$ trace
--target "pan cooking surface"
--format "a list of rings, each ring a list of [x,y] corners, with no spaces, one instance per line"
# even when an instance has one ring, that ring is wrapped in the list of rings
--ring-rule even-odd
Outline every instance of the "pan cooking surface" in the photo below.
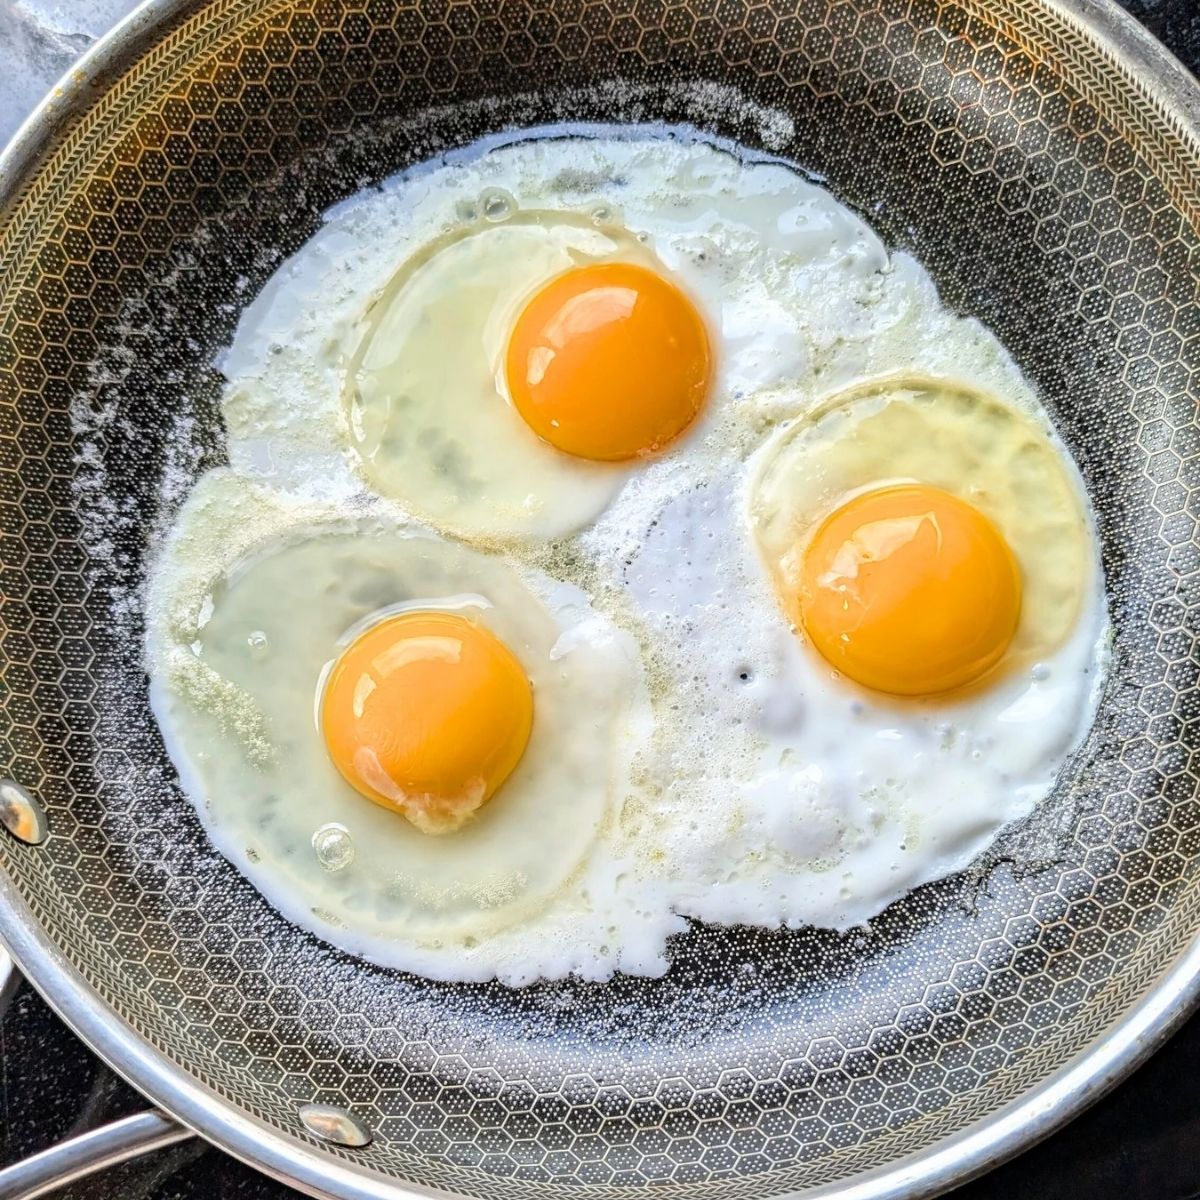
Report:
[[[1200,921],[1193,857],[1200,839],[1195,773],[1200,553],[1194,539],[1199,440],[1193,398],[1200,345],[1194,276],[1199,205],[1192,143],[1061,18],[1019,0],[960,3],[663,4],[642,0],[537,5],[455,3],[408,6],[216,0],[181,19],[106,92],[30,178],[0,234],[3,396],[0,462],[3,769],[45,804],[52,836],[38,849],[0,840],[11,893],[91,988],[166,1062],[304,1156],[337,1157],[366,1175],[491,1197],[547,1192],[612,1194],[650,1183],[747,1198],[832,1183],[921,1151],[995,1113],[1095,1043],[1189,943]],[[1099,516],[1117,650],[1098,725],[1053,797],[976,872],[919,890],[852,934],[695,928],[678,939],[667,979],[506,987],[440,985],[367,966],[288,926],[210,845],[178,787],[148,712],[137,606],[144,550],[199,472],[223,459],[214,353],[230,339],[240,308],[337,200],[416,161],[514,124],[652,119],[695,126],[798,161],[932,271],[947,302],[994,328],[1036,385],[1079,463]],[[363,1150],[321,1148],[296,1120],[307,1102],[347,1104],[376,1134]]]

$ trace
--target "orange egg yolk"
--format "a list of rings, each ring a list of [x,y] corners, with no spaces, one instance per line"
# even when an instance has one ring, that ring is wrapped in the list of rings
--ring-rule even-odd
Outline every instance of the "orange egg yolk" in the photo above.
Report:
[[[1016,631],[1021,605],[1020,571],[1007,544],[991,521],[970,504],[939,488],[923,485],[896,485],[858,495],[837,509],[821,523],[801,553],[797,583],[800,621],[812,644],[830,664],[861,685],[884,692],[909,696],[941,693],[970,683],[991,670],[1004,655]]]
[[[700,412],[710,387],[712,368],[709,342],[703,320],[692,302],[669,279],[641,266],[623,262],[579,266],[551,280],[529,300],[515,323],[507,349],[506,374],[511,401],[532,430],[550,444],[571,455],[593,460],[620,461],[656,452],[682,433]]]
[[[412,610],[387,619],[361,633],[336,660],[326,682],[320,704],[321,727],[330,758],[346,781],[369,800],[398,812],[427,834],[448,833],[460,827],[497,791],[520,761],[530,736],[533,716],[532,685],[514,654],[490,632],[457,613]]]

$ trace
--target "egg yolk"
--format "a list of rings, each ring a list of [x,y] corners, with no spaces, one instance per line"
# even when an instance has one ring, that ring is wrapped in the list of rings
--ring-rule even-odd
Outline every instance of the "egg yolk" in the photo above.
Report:
[[[704,322],[693,304],[675,284],[646,267],[624,263],[604,263],[577,267],[551,280],[529,300],[515,323],[507,349],[506,376],[512,402],[534,433],[567,454],[592,460],[617,461],[657,452],[685,430],[701,410],[711,383],[711,354]]]
[[[1007,544],[991,521],[970,504],[939,488],[923,485],[897,485],[866,492],[846,502],[823,521],[801,552],[797,583],[801,624],[814,646],[830,664],[861,685],[888,693],[912,696],[944,692],[976,681],[1001,660],[1016,631],[1021,601],[1020,571]]]
[[[336,660],[326,682],[320,704],[321,728],[330,758],[346,781],[369,800],[400,813],[425,833],[440,834],[458,829],[497,791],[520,761],[530,736],[533,716],[532,685],[514,654],[490,632],[457,613],[412,610],[387,619],[361,633]]]

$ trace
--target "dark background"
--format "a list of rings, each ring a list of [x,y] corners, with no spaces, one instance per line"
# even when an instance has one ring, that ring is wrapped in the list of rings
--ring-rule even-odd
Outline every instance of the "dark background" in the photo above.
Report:
[[[952,1194],[958,1200],[1136,1200],[1200,1200],[1200,1018],[1194,1017],[1147,1065],[1063,1131],[1013,1161]],[[14,1161],[62,1138],[146,1107],[137,1094],[109,1073],[53,1015],[29,986],[23,984],[0,1021],[0,1166]],[[290,1200],[298,1194],[265,1178],[196,1140],[127,1164],[56,1193],[55,1200]],[[1200,74],[1200,0],[1120,0],[1193,71]]]

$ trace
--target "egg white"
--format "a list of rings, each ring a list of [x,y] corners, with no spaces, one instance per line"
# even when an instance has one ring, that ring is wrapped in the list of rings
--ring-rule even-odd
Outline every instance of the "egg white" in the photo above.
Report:
[[[585,461],[563,453],[538,438],[508,401],[501,370],[508,333],[524,299],[547,280],[578,264],[645,257],[637,241],[619,229],[601,229],[586,217],[518,209],[504,194],[494,190],[481,207],[496,206],[504,218],[457,231],[414,260],[406,261],[373,304],[356,334],[359,340],[347,365],[346,404],[351,442],[367,484],[375,491],[400,500],[441,529],[481,541],[527,536],[545,538],[569,532],[592,521],[625,481],[623,466]]]
[[[748,530],[738,485],[716,472],[658,508],[612,587],[629,598],[644,622],[642,642],[654,666],[657,741],[650,759],[653,802],[636,806],[643,841],[663,845],[676,911],[714,922],[846,928],[863,922],[916,885],[960,871],[982,852],[1002,826],[1029,813],[1049,792],[1061,767],[1093,721],[1106,659],[1105,609],[1098,573],[1090,563],[1081,611],[1068,638],[1050,653],[963,697],[899,702],[844,681],[791,630]]]
[[[291,919],[370,959],[450,979],[660,974],[668,964],[666,941],[691,916],[718,922],[848,927],[866,920],[914,885],[958,871],[1046,795],[1092,719],[1106,662],[1106,616],[1092,520],[1079,480],[1019,370],[989,331],[944,309],[928,276],[910,256],[889,253],[863,221],[793,169],[692,140],[624,131],[624,137],[550,137],[496,146],[403,176],[343,203],[247,309],[224,361],[230,467],[221,496],[202,480],[153,572],[147,602],[156,711],[187,788],[216,842]],[[523,582],[488,610],[519,623],[544,610],[564,645],[580,638],[580,686],[589,694],[623,696],[603,753],[607,793],[588,845],[548,865],[537,903],[506,925],[464,922],[434,947],[331,891],[312,854],[301,872],[303,834],[339,818],[315,795],[292,833],[301,857],[276,845],[251,864],[244,818],[222,806],[195,760],[206,745],[212,771],[229,772],[239,744],[273,744],[231,663],[205,663],[207,674],[174,669],[193,649],[199,577],[211,580],[271,538],[298,539],[316,523],[380,513],[426,538],[455,534],[498,552],[476,558],[481,580],[507,570]],[[788,627],[747,518],[764,447],[857,381],[900,372],[944,377],[1000,398],[1047,432],[1083,519],[1085,544],[1075,621],[1048,654],[953,705],[891,702],[837,680]],[[456,399],[438,430],[490,482],[474,497],[455,496],[424,462],[398,455],[382,475],[365,470],[345,393],[370,312],[407,261],[433,243],[485,245],[486,200],[505,196],[499,227],[520,211],[569,213],[565,226],[612,242],[631,237],[696,298],[710,327],[719,374],[707,412],[667,453],[629,468],[605,469],[512,450],[502,422],[476,426]],[[536,820],[514,819],[514,845],[543,845]],[[550,259],[585,249],[572,235],[540,242]],[[451,836],[441,869],[471,879],[471,846],[456,865]],[[524,812],[514,776],[489,805]],[[506,302],[496,291],[479,309],[494,325]],[[569,808],[572,789],[550,769],[546,783]],[[494,376],[480,379],[476,395],[502,403]],[[464,572],[455,592],[487,593]],[[615,669],[588,641],[599,630]],[[489,506],[491,487],[521,502]],[[555,714],[557,736],[571,737],[567,714]],[[568,588],[565,617],[549,579]],[[298,606],[280,579],[281,608]],[[295,680],[278,704],[297,705]]]
[[[657,934],[646,953],[609,938],[609,930],[639,921],[638,908],[599,883],[622,870],[604,833],[625,789],[645,704],[638,661],[630,640],[570,585],[530,579],[494,558],[417,530],[381,506],[355,515],[287,504],[234,472],[211,472],[194,490],[161,557],[153,588],[148,646],[154,679],[152,703],[176,764],[214,841],[285,915],[354,953],[440,977],[527,979],[569,973],[606,974],[627,958],[632,969],[653,970],[661,960],[661,926],[672,923],[666,904],[652,905]],[[411,607],[462,612],[489,629],[518,657],[535,690],[535,722],[525,754],[497,797],[454,835],[432,838],[350,788],[328,758],[316,714],[323,675],[351,637],[375,620]],[[573,913],[586,937],[545,938],[541,915],[551,905]]]
[[[560,536],[587,526],[630,477],[629,467],[578,460],[539,442],[507,401],[501,369],[507,331],[529,294],[573,263],[608,259],[641,260],[672,275],[696,303],[714,341],[717,372],[705,425],[735,397],[801,386],[840,344],[873,334],[900,314],[885,294],[889,255],[873,232],[817,186],[776,162],[747,166],[732,154],[699,142],[635,138],[618,140],[564,139],[525,141],[400,178],[342,204],[301,251],[283,264],[245,313],[221,366],[229,380],[223,408],[235,468],[284,488],[345,498],[366,487],[398,501],[442,529],[479,542]]]

